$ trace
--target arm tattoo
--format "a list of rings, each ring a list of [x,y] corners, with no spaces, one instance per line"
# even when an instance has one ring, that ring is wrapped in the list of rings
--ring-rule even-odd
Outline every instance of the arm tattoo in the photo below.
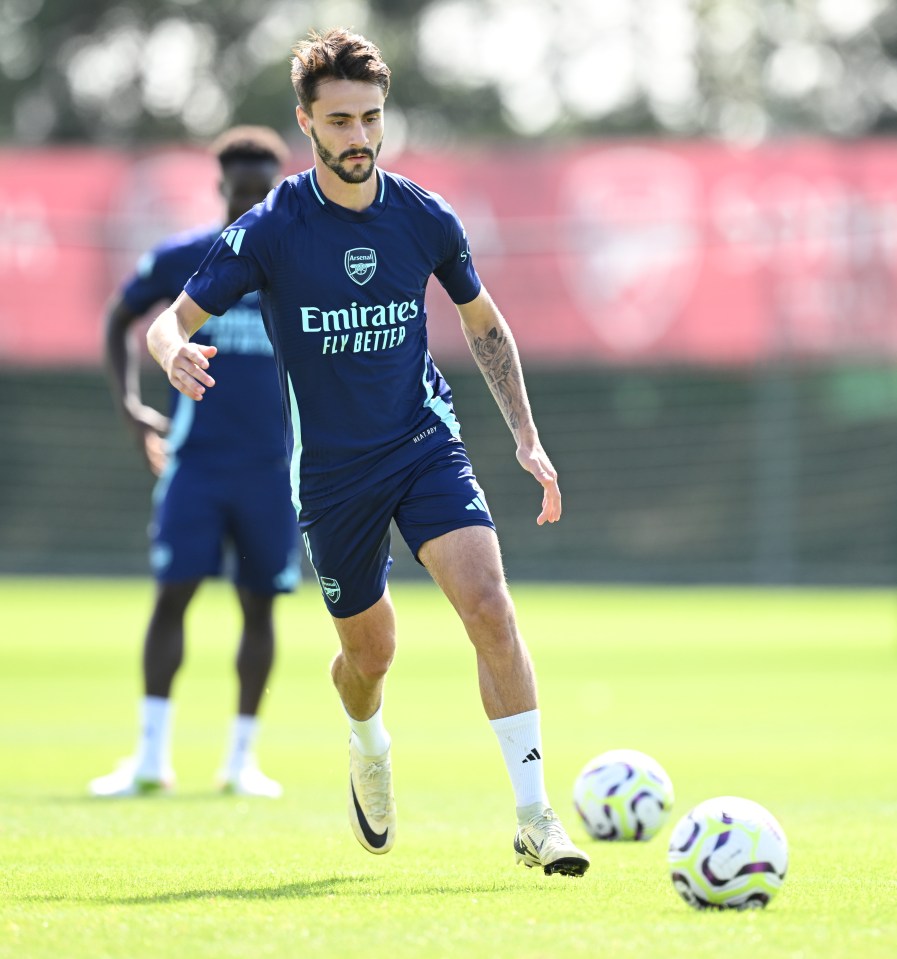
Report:
[[[468,341],[474,357],[508,425],[515,436],[521,424],[530,418],[529,409],[518,356],[513,339],[493,326],[485,337],[468,335]]]

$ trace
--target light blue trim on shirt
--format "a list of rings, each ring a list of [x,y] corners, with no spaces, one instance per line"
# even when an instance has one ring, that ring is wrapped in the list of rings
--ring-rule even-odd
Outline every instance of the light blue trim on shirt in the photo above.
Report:
[[[152,503],[155,509],[160,507],[169,489],[179,467],[179,461],[176,455],[170,453],[166,462],[166,466],[154,485],[151,498]]]
[[[191,400],[179,393],[176,398],[176,404],[166,441],[167,462],[165,468],[154,486],[152,494],[152,503],[157,508],[164,499],[180,465],[177,454],[186,442],[192,427],[195,417],[195,401]]]
[[[167,441],[168,455],[172,455],[181,449],[188,437],[195,418],[196,401],[190,399],[182,394],[177,393],[175,410],[171,420]]]
[[[322,206],[327,204],[326,203],[320,191],[316,181],[316,177],[314,169],[312,169],[309,177],[309,181],[315,194]]]
[[[318,186],[315,170],[311,169],[309,177],[309,181],[316,196],[323,207],[327,204]],[[377,174],[380,184],[379,196],[377,202],[382,204],[384,200],[386,187],[386,179],[378,170]],[[234,252],[238,252],[237,248]]]
[[[290,465],[290,477],[292,493],[292,501],[298,517],[301,509],[300,488],[300,469],[302,449],[301,432],[301,420],[291,378],[288,373],[287,377],[293,437],[293,450]]]
[[[430,408],[440,419],[455,439],[460,438],[460,425],[451,407],[441,398],[435,395],[433,387],[428,378],[428,363],[429,355],[425,353],[424,360],[424,369],[422,381],[426,394],[424,406]]]

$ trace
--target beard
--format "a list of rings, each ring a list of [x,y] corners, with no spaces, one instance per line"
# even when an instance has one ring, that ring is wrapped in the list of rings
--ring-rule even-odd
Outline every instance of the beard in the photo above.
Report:
[[[368,147],[345,151],[338,156],[323,146],[313,127],[310,131],[317,153],[326,166],[331,170],[343,181],[350,184],[358,184],[363,183],[370,179],[375,169],[375,162],[382,145],[382,139],[376,146],[376,150]],[[359,167],[355,165],[351,168],[347,168],[342,165],[348,158],[363,155],[369,158],[370,164],[366,167]]]

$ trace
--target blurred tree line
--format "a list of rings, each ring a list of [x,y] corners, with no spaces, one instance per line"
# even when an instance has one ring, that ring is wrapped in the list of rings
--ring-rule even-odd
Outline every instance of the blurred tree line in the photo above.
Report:
[[[814,133],[847,138],[897,130],[897,8],[892,0],[90,0],[0,0],[0,141],[9,144],[84,142],[124,144],[211,136],[233,122],[267,123],[294,138],[294,97],[288,79],[289,48],[312,27],[351,26],[377,42],[394,72],[390,106],[391,136],[404,145],[439,147],[463,138],[544,138],[620,135],[711,136],[748,144],[781,134]]]

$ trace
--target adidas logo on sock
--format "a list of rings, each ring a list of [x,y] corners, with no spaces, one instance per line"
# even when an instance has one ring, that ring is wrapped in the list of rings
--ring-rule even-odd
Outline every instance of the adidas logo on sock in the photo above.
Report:
[[[526,763],[532,761],[541,760],[541,756],[537,748],[534,747],[527,755],[522,761],[522,763]]]

